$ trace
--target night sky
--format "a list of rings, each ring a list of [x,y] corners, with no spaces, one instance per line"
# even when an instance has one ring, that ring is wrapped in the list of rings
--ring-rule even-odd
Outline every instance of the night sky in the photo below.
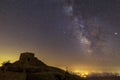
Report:
[[[16,60],[18,60],[20,53],[25,52],[32,52],[41,60],[50,65],[59,67],[65,69],[67,66],[70,71],[77,72],[99,72],[103,71],[110,72],[120,72],[120,0],[0,0],[0,64],[4,61],[10,60],[12,62]]]

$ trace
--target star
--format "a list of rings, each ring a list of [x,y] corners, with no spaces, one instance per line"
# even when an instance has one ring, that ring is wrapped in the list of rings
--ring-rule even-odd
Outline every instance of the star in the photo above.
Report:
[[[114,35],[118,35],[118,32],[115,32]]]
[[[65,30],[63,33],[66,34]]]

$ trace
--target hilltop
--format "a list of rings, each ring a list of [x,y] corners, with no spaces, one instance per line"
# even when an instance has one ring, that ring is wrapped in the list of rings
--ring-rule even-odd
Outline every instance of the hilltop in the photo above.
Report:
[[[12,63],[8,62],[4,63],[2,67],[0,67],[0,80],[81,80],[81,78],[79,76],[71,74],[67,71],[65,71],[56,67],[50,66],[46,64],[40,60],[35,57],[34,53],[26,52],[25,53],[21,53],[19,60],[14,62],[15,63]]]

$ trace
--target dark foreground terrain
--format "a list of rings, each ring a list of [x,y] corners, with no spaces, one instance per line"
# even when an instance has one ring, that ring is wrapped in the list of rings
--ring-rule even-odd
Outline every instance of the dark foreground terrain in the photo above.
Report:
[[[112,77],[108,76],[110,77],[105,76],[107,77],[97,77],[83,78],[79,78],[81,77],[76,78],[71,76],[70,78],[70,76],[65,78],[63,78],[59,76],[56,75],[54,78],[49,76],[50,77],[46,77],[45,75],[41,77],[36,75],[37,76],[33,75],[32,74],[32,78],[31,75],[29,75],[27,79],[28,80],[120,80],[120,76],[116,77],[118,76],[114,77],[110,76]]]
[[[120,80],[120,76],[107,76],[109,77],[105,76],[107,77],[94,77],[83,79],[86,80]]]

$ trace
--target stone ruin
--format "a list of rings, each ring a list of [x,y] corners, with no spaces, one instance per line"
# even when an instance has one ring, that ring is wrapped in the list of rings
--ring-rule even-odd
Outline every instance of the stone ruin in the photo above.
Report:
[[[22,71],[27,72],[39,72],[45,69],[46,68],[46,64],[45,64],[41,61],[36,58],[34,54],[35,53],[26,52],[25,53],[21,53],[19,60],[13,63],[8,66],[7,65],[7,69],[8,71],[17,72],[24,72]]]
[[[66,80],[66,79],[68,80],[67,77],[66,78],[66,74],[67,76],[70,75],[69,73],[56,67],[49,66],[45,64],[41,61],[36,58],[34,54],[35,53],[26,52],[25,53],[21,53],[19,60],[13,63],[7,63],[1,67],[0,68],[0,80],[50,80],[48,79],[55,80]],[[69,80],[73,80],[74,79],[69,79]],[[76,80],[78,80],[77,78]]]
[[[43,62],[39,60],[35,57],[34,53],[26,52],[25,53],[21,53],[19,60],[13,63],[7,63],[7,64],[2,66],[1,68],[0,66],[0,80],[26,80],[26,77],[27,73],[32,73],[41,72],[47,70],[47,65],[43,63]]]
[[[20,58],[19,60],[24,62],[28,62],[29,64],[29,62],[34,60],[35,58],[34,53],[31,53],[27,52],[25,53],[21,53]]]

